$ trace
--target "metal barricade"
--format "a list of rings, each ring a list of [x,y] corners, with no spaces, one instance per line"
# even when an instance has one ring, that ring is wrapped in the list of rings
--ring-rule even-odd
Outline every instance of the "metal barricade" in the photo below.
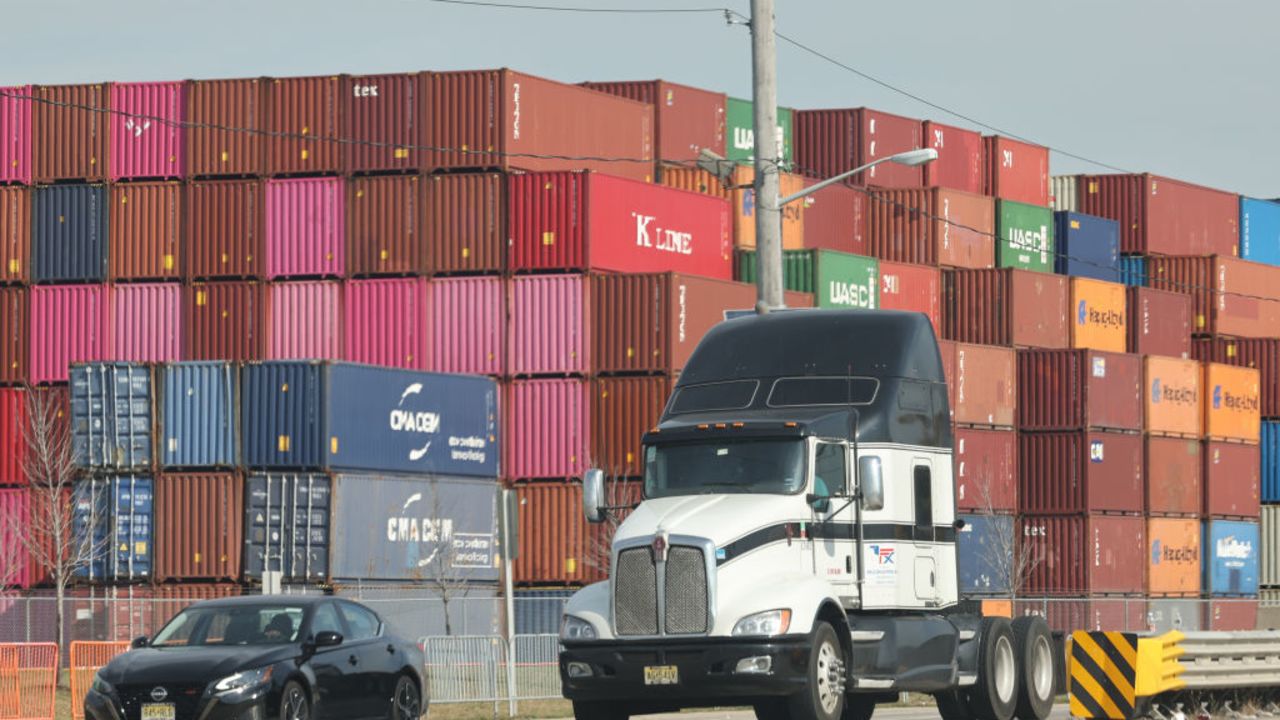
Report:
[[[557,635],[516,635],[514,639],[515,685],[515,700],[557,699],[563,696],[559,673],[559,639]]]
[[[118,654],[128,651],[131,645],[128,641],[116,641],[97,642],[92,641],[75,641],[70,644],[69,657],[69,666],[72,720],[84,720],[83,700],[91,686],[96,672]]]
[[[0,720],[53,720],[55,711],[55,696],[58,679],[58,649],[56,643],[0,643]]]
[[[507,699],[504,665],[506,658],[506,643],[500,636],[435,636],[421,638],[430,690],[430,703],[435,704],[466,702],[496,702]]]

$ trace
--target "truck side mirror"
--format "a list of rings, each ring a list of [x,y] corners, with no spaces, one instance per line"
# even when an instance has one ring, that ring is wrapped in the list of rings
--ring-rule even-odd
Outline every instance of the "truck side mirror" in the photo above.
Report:
[[[859,487],[863,509],[869,511],[884,509],[884,490],[881,458],[874,456],[859,457],[858,465],[859,473]]]
[[[584,515],[589,523],[601,523],[605,520],[604,499],[604,473],[599,469],[592,468],[586,471],[583,477],[583,490],[582,494]]]

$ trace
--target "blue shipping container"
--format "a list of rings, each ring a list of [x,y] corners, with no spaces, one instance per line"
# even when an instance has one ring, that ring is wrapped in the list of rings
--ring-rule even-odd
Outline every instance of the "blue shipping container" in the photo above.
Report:
[[[1097,279],[1112,282],[1120,282],[1119,262],[1119,229],[1116,221],[1075,212],[1054,212],[1056,247],[1055,271],[1059,274]]]
[[[576,590],[558,588],[541,590],[537,589],[516,589],[513,602],[515,623],[515,633],[519,635],[538,634],[559,634],[564,606]]]
[[[1240,256],[1248,260],[1273,265],[1280,265],[1280,203],[1241,197],[1240,206]]]
[[[159,404],[161,419],[160,441],[163,465],[167,468],[190,468],[231,467],[238,464],[238,419],[239,372],[237,367],[227,362],[182,362],[163,366],[160,371],[161,400]]]
[[[32,223],[32,282],[100,282],[105,280],[107,272],[108,233],[106,191],[104,185],[59,185],[36,187]]]
[[[90,561],[76,569],[75,575],[94,581],[136,581],[151,578],[152,567],[153,483],[149,476],[126,475],[77,481],[73,487],[72,527],[74,542],[73,555],[89,555]]]
[[[345,363],[286,361],[247,364],[242,371],[242,441],[245,464],[255,468],[376,471],[488,477],[498,477],[498,449],[497,388],[495,382],[483,377],[420,372]]]
[[[1128,286],[1139,287],[1146,287],[1148,284],[1146,256],[1135,255],[1133,256],[1121,256],[1119,261],[1120,281]]]
[[[282,473],[253,475],[246,479],[243,563],[245,580],[262,580],[265,571],[281,573],[282,582],[316,582],[328,579],[330,526],[330,497],[331,481],[327,475]]]
[[[1261,502],[1266,503],[1280,502],[1280,422],[1263,420],[1261,424],[1260,432],[1261,450]]]
[[[74,458],[80,467],[96,469],[121,470],[150,469],[153,461],[152,432],[154,414],[152,372],[150,367],[136,363],[94,363],[73,365],[70,369],[71,424]]]
[[[1012,516],[996,515],[961,515],[964,525],[957,534],[957,547],[959,590],[962,595],[980,595],[1009,594],[1012,583],[1011,573],[1014,545],[1014,524]]]
[[[1204,523],[1203,552],[1203,586],[1206,593],[1214,596],[1233,595],[1256,595],[1259,587],[1259,567],[1260,535],[1259,522],[1253,521],[1208,520]]]

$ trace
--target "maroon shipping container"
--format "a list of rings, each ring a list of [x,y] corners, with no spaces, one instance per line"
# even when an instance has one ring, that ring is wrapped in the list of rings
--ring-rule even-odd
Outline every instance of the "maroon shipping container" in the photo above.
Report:
[[[812,177],[829,178],[878,159],[923,147],[921,121],[865,108],[830,110],[803,110],[794,112],[794,158],[799,171]],[[887,187],[918,187],[922,185],[923,173],[920,167],[910,167],[893,163],[886,163],[848,179],[847,184],[877,185]]]
[[[1258,613],[1259,601],[1255,598],[1237,598],[1221,599],[1215,598],[1207,602],[1201,628],[1206,631],[1249,631],[1258,629]]]
[[[937,187],[920,189],[874,190],[869,205],[868,254],[884,260],[951,267],[982,269],[995,267],[995,203],[990,197]]]
[[[1189,357],[1191,350],[1192,318],[1192,302],[1189,296],[1173,292],[1143,287],[1130,287],[1128,291],[1127,306],[1128,338],[1127,349],[1129,353],[1140,355],[1159,355],[1184,358]]]
[[[439,149],[428,152],[426,169],[484,168],[535,172],[593,170],[649,182],[654,178],[653,108],[646,104],[508,70],[502,69],[430,73],[425,79],[423,123],[425,145]]]
[[[1017,395],[1016,386],[1016,357],[1013,349],[940,341],[939,348],[948,389],[949,403],[953,423],[963,425],[1014,427]]]
[[[1142,632],[1148,629],[1147,617],[1148,601],[1142,597],[1103,597],[1076,600],[1060,598],[1033,600],[1014,600],[1014,617],[1033,615],[1044,617],[1051,630],[1069,634],[1077,630],[1123,632]]]
[[[28,379],[29,327],[29,296],[27,287],[0,287],[0,385],[14,385],[25,384]]]
[[[584,82],[584,87],[648,104],[654,107],[656,156],[659,161],[680,163],[697,161],[700,149],[708,149],[721,156],[726,155],[726,95],[660,80],[625,82]]]
[[[344,138],[351,141],[345,144],[346,170],[352,173],[419,169],[425,156],[420,147],[422,143],[421,106],[421,77],[419,73],[346,76],[342,81],[346,124]]]
[[[1116,220],[1120,226],[1120,248],[1122,253],[1161,255],[1232,255],[1237,253],[1239,230],[1239,195],[1148,174],[1125,175],[1081,175],[1078,181],[1078,208],[1080,212]]]
[[[238,580],[240,576],[244,512],[243,501],[244,481],[234,473],[193,473],[189,474],[163,474],[156,477],[153,489],[155,558],[154,578],[158,582],[197,580]]]
[[[1041,515],[1104,513],[1126,513],[1141,514],[1143,510],[1144,470],[1142,461],[1143,439],[1141,435],[1094,431],[1069,432],[1019,432],[1019,509],[1021,513]]]
[[[926,120],[922,125],[924,147],[935,149],[938,153],[937,159],[923,166],[923,185],[944,187],[971,193],[983,193],[984,172],[983,167],[983,139],[980,133]]]
[[[266,81],[266,129],[275,135],[267,136],[265,144],[266,172],[273,175],[293,174],[336,173],[342,169],[342,157],[345,151],[341,133],[341,84],[339,76],[319,76],[313,77],[272,78]]]
[[[1018,468],[1017,463],[1018,434],[1010,429],[991,429],[956,427],[953,433],[955,489],[957,509],[962,512],[989,513],[1014,513],[1017,509]]]
[[[186,276],[191,279],[241,278],[259,278],[265,274],[265,213],[264,184],[258,180],[194,181],[187,186],[187,204],[185,214],[186,240]]]
[[[865,188],[856,188],[835,184],[815,192],[804,199],[803,220],[803,242],[806,249],[831,249],[861,255],[868,255],[867,244],[869,199]],[[811,187],[820,181],[805,179],[806,188]]]
[[[1204,502],[1202,512],[1205,517],[1257,518],[1260,514],[1260,489],[1261,451],[1259,445],[1223,442],[1206,440],[1204,447]]]
[[[4,452],[0,454],[0,486],[27,484],[25,467],[26,436],[29,431],[26,420],[28,397],[27,390],[20,388],[0,388],[0,448],[4,448]]]
[[[347,272],[352,277],[423,274],[425,267],[425,249],[420,230],[421,182],[418,176],[355,177],[346,183],[347,198],[346,202]]]
[[[266,333],[264,329],[265,285],[254,282],[198,282],[184,288],[183,309],[183,328],[186,334],[183,357],[192,360],[218,360],[250,361],[263,359]]]
[[[940,301],[941,293],[940,269],[932,266],[884,261],[879,262],[880,284],[880,309],[919,312],[927,316],[936,335],[941,335]]]
[[[1046,350],[1024,349],[1018,351],[1018,427],[1023,430],[1064,430],[1097,429],[1140,431],[1143,427],[1143,368],[1140,356],[1087,350]]]
[[[29,188],[20,186],[0,187],[0,284],[28,282],[31,252],[31,192]]]
[[[1149,285],[1154,288],[1178,292],[1191,296],[1193,303],[1193,334],[1218,334],[1242,337],[1274,337],[1280,334],[1280,267],[1223,256],[1209,257],[1153,257],[1148,259]]]
[[[1192,347],[1192,357],[1198,360],[1258,369],[1260,376],[1261,415],[1265,418],[1280,417],[1280,338],[1232,338],[1214,337],[1194,339]]]
[[[423,179],[425,218],[422,225],[425,238],[427,271],[433,274],[496,274],[504,271],[507,241],[506,208],[506,179],[501,173],[436,175]]]
[[[60,180],[105,181],[108,172],[107,153],[107,125],[109,98],[106,84],[84,85],[40,86],[35,88],[33,142],[34,180],[38,183],[49,183]]]
[[[983,138],[984,170],[984,192],[994,197],[1044,207],[1049,206],[1049,148],[1026,143],[1000,136],[988,136]]]
[[[582,487],[580,482],[539,482],[516,485],[519,511],[519,542],[521,551],[514,564],[514,578],[517,583],[534,584],[579,585],[608,579],[611,543],[615,525],[611,523],[588,524],[582,511]],[[642,483],[611,480],[605,483],[605,501],[609,506],[628,507],[638,504],[642,495]],[[630,511],[620,511],[619,516],[624,519]]]
[[[645,469],[641,449],[641,439],[644,433],[656,426],[672,389],[673,381],[669,375],[629,377],[601,377],[591,381],[591,466],[603,470],[607,477],[625,477],[641,475]]]
[[[1145,499],[1146,512],[1153,516],[1197,516],[1201,513],[1204,463],[1201,456],[1203,447],[1201,441],[1193,439],[1147,435],[1144,442],[1145,474],[1146,478]]]
[[[1058,349],[1070,347],[1070,281],[1065,276],[1011,269],[949,270],[943,274],[943,336],[949,339],[980,344]]]
[[[233,176],[251,176],[263,174],[265,137],[260,132],[267,126],[264,105],[263,81],[257,78],[223,80],[193,80],[188,83],[186,117],[190,125],[186,130],[186,155],[189,176],[194,177]]]
[[[1025,515],[1019,518],[1020,538],[1019,551],[1029,557],[1034,565],[1023,588],[1025,594],[1056,596],[1079,596],[1093,594],[1139,594],[1144,592],[1147,551],[1145,519],[1141,516],[1107,515],[1036,516]]]
[[[176,182],[155,182],[151,183],[119,183],[111,185],[109,212],[109,270],[111,278],[117,280],[175,280],[181,278],[181,184]]]

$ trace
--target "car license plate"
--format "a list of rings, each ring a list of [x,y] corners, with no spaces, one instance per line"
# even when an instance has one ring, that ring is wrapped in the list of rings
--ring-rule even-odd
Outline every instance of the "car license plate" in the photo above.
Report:
[[[673,685],[678,684],[679,680],[678,673],[678,666],[670,665],[662,666],[644,666],[644,681],[645,685]]]
[[[171,703],[144,703],[141,709],[141,720],[176,720],[175,704]]]

